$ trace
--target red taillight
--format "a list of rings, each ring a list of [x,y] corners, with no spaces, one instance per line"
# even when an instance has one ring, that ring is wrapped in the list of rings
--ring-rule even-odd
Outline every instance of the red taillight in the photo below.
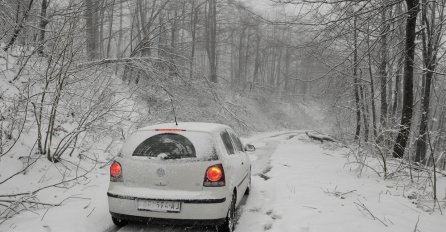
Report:
[[[122,168],[120,164],[120,163],[115,161],[115,163],[114,161],[110,167],[110,176],[113,178],[119,178],[121,176],[122,172]]]
[[[209,180],[214,182],[220,180],[222,176],[222,170],[218,167],[213,166],[213,167],[208,168],[207,173],[207,177]]]
[[[225,186],[225,179],[224,170],[222,164],[217,164],[207,168],[205,175],[203,186],[210,187],[216,187]]]

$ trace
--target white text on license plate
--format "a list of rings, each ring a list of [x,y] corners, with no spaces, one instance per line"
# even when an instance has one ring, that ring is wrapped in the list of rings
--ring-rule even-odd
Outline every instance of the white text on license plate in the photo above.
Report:
[[[175,201],[167,201],[147,200],[138,200],[137,202],[138,210],[156,211],[159,212],[180,212],[181,208],[181,202]]]

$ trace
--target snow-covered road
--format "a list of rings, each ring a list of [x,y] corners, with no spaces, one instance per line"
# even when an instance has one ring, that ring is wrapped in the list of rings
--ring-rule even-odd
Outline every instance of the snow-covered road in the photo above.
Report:
[[[406,197],[402,185],[395,181],[386,181],[372,172],[363,171],[360,177],[354,166],[346,165],[347,150],[309,140],[302,131],[287,132],[264,134],[245,139],[244,142],[255,144],[257,151],[249,155],[252,161],[252,191],[239,210],[239,220],[236,228],[236,232],[259,232],[263,231],[292,232],[365,232],[388,231],[405,232],[409,231],[440,232],[446,228],[446,215],[441,215],[438,211],[430,213],[421,210]],[[62,232],[81,231],[131,232],[160,231],[215,231],[211,228],[131,224],[119,229],[112,224],[108,210],[105,194],[107,188],[108,178],[107,170],[101,170],[90,184],[82,189],[82,196],[91,200],[73,199],[60,207],[39,210],[34,213],[23,213],[0,225],[0,231],[58,231]],[[444,205],[446,177],[440,177],[439,183],[441,187],[438,196]]]
[[[282,232],[355,232],[359,230],[363,232],[390,231],[413,231],[418,221],[418,231],[439,232],[446,227],[446,217],[438,214],[431,215],[417,208],[409,199],[402,196],[401,192],[393,182],[384,181],[373,173],[363,172],[360,178],[356,169],[346,165],[346,158],[347,150],[340,149],[330,145],[312,141],[301,131],[270,134],[250,138],[244,141],[254,144],[257,148],[256,152],[250,155],[253,165],[253,185],[251,193],[239,210],[239,217],[236,232],[245,232],[273,231]],[[210,228],[189,228],[169,226],[133,225],[120,228],[119,232],[144,231],[214,231]]]
[[[395,181],[384,181],[374,173],[363,171],[360,177],[354,166],[346,165],[346,158],[347,150],[336,148],[327,144],[322,145],[318,142],[311,141],[303,133],[298,133],[264,139],[266,150],[273,143],[278,143],[277,147],[269,158],[269,164],[263,172],[253,178],[253,191],[242,210],[243,212],[237,226],[237,231],[241,232],[250,231],[305,232],[336,232],[417,231],[440,232],[446,228],[446,217],[438,212],[428,213],[419,209],[407,198],[403,196],[404,191]],[[444,197],[444,184],[443,187],[439,196]],[[440,181],[443,185],[445,178]]]
[[[246,139],[243,141],[251,143],[256,146],[256,151],[250,154],[250,156],[252,163],[252,175],[256,178],[263,175],[268,172],[271,168],[270,164],[271,160],[271,156],[274,152],[279,144],[283,141],[302,132],[281,132],[277,133],[265,134]],[[136,224],[131,224],[121,228],[113,226],[106,230],[108,232],[132,232],[136,231],[140,232],[173,231],[171,232],[180,231],[195,231],[199,232],[210,231],[215,231],[215,228],[197,227],[171,226]],[[249,196],[245,196],[238,211],[239,217],[243,214],[246,204],[249,199]],[[236,231],[244,231],[242,230],[238,230],[236,227]],[[256,189],[254,185],[254,192]]]

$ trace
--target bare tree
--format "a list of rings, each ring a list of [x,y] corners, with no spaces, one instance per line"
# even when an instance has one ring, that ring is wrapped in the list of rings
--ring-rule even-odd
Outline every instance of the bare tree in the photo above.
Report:
[[[84,0],[85,11],[86,29],[86,40],[88,57],[92,60],[96,59],[99,55],[98,40],[98,15],[97,17],[98,6],[99,2],[94,0]]]
[[[9,41],[3,49],[5,51],[6,51],[12,46],[13,46],[16,40],[24,27],[26,22],[27,22],[29,15],[30,12],[32,8],[34,0],[29,0],[27,7],[24,12],[20,20],[19,17],[19,12],[20,0],[18,3],[17,19],[17,23],[14,28],[14,30],[12,34],[12,36]]]
[[[46,0],[42,0],[41,5],[40,19],[39,28],[40,31],[39,36],[39,42],[40,44],[38,48],[38,52],[41,56],[44,55],[45,34],[46,26],[49,22],[49,20],[47,17],[47,11],[49,2]]]
[[[216,48],[217,44],[217,34],[216,36],[217,30],[217,4],[216,0],[208,0],[208,7],[207,30],[207,48],[206,46],[208,56],[209,64],[209,77],[210,81],[216,83],[217,81],[217,52]]]
[[[382,30],[381,28],[380,49],[380,59],[379,72],[380,80],[381,112],[380,123],[383,128],[386,127],[387,113],[388,104],[387,103],[387,84],[388,80],[387,73],[387,65],[388,61],[387,54],[388,50],[387,43],[387,37],[389,26],[387,20],[387,10],[386,1],[382,0],[381,20],[381,24]]]
[[[443,27],[444,19],[445,1],[438,1],[429,2],[425,0],[422,0],[421,14],[421,18],[423,30],[421,34],[422,38],[423,75],[421,105],[421,118],[419,132],[419,137],[416,143],[416,153],[414,162],[426,163],[426,154],[428,146],[429,133],[428,128],[430,113],[430,101],[432,84],[436,69],[439,57],[438,56],[439,49],[441,45],[441,41],[443,37]]]
[[[406,53],[404,73],[403,103],[402,110],[401,122],[399,130],[393,150],[393,156],[396,158],[403,158],[405,151],[409,138],[412,123],[413,105],[413,84],[414,68],[415,46],[416,29],[417,17],[419,10],[419,0],[406,0],[408,12],[406,27],[406,36],[405,49]]]

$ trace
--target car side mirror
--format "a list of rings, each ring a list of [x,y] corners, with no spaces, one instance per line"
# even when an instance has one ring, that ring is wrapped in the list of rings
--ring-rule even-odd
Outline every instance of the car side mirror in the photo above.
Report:
[[[256,150],[255,146],[251,144],[246,144],[244,148],[245,151],[252,152]]]

